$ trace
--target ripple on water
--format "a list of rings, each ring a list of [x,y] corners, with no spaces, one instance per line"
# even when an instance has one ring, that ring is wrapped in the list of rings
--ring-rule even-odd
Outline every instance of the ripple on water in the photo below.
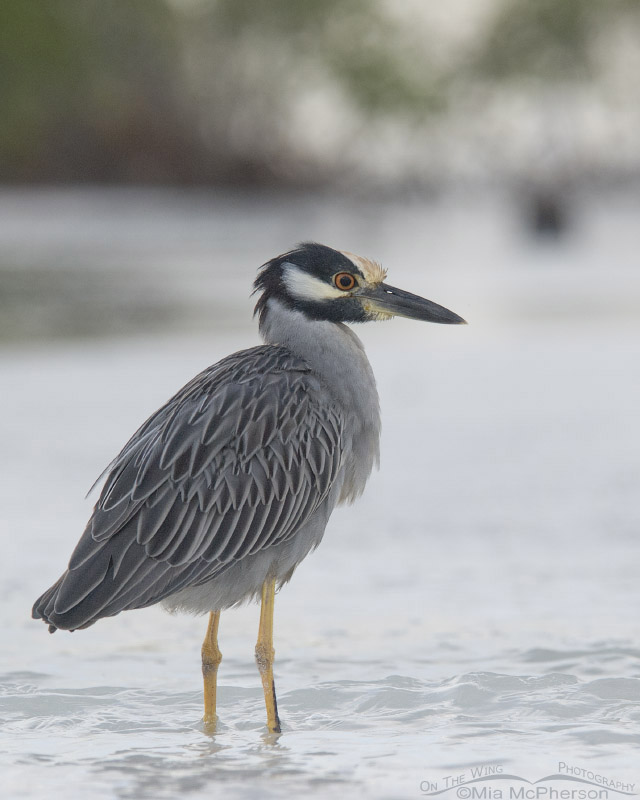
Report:
[[[0,767],[68,773],[89,800],[106,797],[116,784],[121,798],[216,797],[216,790],[228,797],[255,797],[328,796],[337,791],[391,798],[418,786],[426,764],[465,763],[501,758],[521,768],[533,746],[557,749],[559,759],[570,749],[584,760],[636,749],[640,741],[640,680],[628,667],[637,659],[633,649],[608,646],[579,650],[530,650],[496,656],[493,661],[506,667],[501,670],[463,671],[436,680],[424,679],[425,665],[416,662],[415,670],[370,680],[326,680],[279,693],[284,735],[279,738],[267,734],[263,726],[263,699],[259,686],[220,684],[219,729],[215,736],[206,735],[200,722],[201,700],[200,691],[179,692],[113,685],[73,688],[55,686],[56,678],[35,672],[12,672],[0,680],[0,711],[7,739]],[[247,684],[245,664],[228,660],[227,673],[239,684]],[[325,660],[323,674],[339,675],[345,666]],[[595,664],[601,674],[584,678]],[[574,670],[558,669],[573,662]]]

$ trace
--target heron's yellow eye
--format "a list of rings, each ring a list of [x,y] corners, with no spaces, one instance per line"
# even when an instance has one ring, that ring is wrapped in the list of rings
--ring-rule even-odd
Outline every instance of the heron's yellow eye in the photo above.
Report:
[[[342,272],[336,274],[333,278],[334,283],[337,288],[343,291],[349,291],[353,289],[356,285],[356,280],[354,276],[350,273],[346,272]]]

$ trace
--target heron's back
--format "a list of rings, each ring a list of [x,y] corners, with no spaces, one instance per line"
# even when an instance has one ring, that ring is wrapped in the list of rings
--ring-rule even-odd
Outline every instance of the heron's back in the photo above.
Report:
[[[34,604],[33,615],[56,628],[73,629],[87,627],[102,617],[167,600],[167,605],[198,611],[229,607],[256,594],[269,571],[282,581],[288,579],[296,565],[320,541],[329,516],[341,493],[353,446],[353,427],[349,412],[309,363],[283,346],[265,345],[236,353],[201,373],[144,423],[113,462],[93,514],[71,558],[67,572]]]

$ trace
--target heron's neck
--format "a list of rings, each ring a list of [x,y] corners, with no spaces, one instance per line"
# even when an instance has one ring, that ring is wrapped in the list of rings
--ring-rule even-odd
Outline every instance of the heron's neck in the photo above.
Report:
[[[301,312],[288,308],[274,298],[269,298],[266,311],[261,321],[260,332],[265,342],[284,346],[297,356],[305,360],[314,371],[324,378],[328,386],[343,403],[352,408],[360,408],[366,414],[378,417],[378,400],[373,373],[361,341],[351,329],[342,323],[311,320]]]

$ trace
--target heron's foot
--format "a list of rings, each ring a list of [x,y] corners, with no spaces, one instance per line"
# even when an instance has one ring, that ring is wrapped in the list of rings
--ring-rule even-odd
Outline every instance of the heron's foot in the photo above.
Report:
[[[210,716],[205,713],[202,720],[204,732],[209,735],[214,735],[217,731],[218,718],[217,715]]]

